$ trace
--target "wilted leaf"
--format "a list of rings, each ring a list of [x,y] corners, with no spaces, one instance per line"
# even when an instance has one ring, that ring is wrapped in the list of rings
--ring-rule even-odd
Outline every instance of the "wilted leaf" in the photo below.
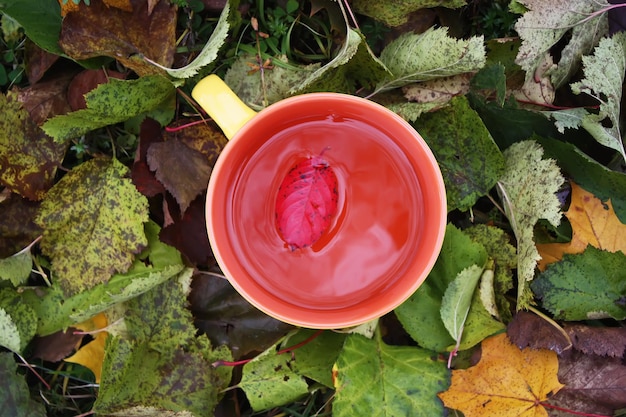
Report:
[[[148,148],[147,161],[151,170],[156,172],[156,177],[175,198],[180,207],[180,212],[184,213],[194,199],[206,189],[211,173],[211,167],[207,158],[199,152],[187,146],[176,138],[172,138],[163,142],[154,143]]]
[[[564,84],[579,67],[580,63],[580,57],[590,52],[600,38],[606,34],[608,27],[606,15],[602,12],[595,18],[582,22],[584,18],[601,9],[607,5],[606,1],[584,0],[517,0],[529,9],[515,24],[515,28],[523,41],[518,54],[516,62],[527,72],[527,78],[533,77],[545,54],[567,34],[567,43],[560,53],[560,58],[557,66],[551,70],[552,83],[557,88]]]
[[[481,358],[477,365],[464,370],[453,370],[451,387],[438,395],[447,407],[460,410],[467,417],[498,417],[510,415],[521,416],[548,416],[541,403],[547,400],[549,395],[559,391],[563,386],[557,378],[558,360],[555,353],[547,350],[533,350],[529,348],[520,350],[510,342],[505,333],[483,340]]]
[[[549,54],[545,54],[544,58],[540,61],[532,76],[527,76],[522,86],[512,92],[513,97],[520,102],[527,102],[531,104],[549,107],[554,102],[555,96],[555,89],[551,81],[549,74],[549,70],[553,68],[553,63],[552,58]]]
[[[3,214],[0,217],[0,257],[7,257],[14,254],[34,241],[40,235],[42,231],[33,221],[39,208],[39,203],[33,202],[25,199],[16,194],[11,194],[8,198],[0,203],[0,210]]]
[[[239,294],[223,276],[202,274],[194,277],[189,298],[190,308],[194,316],[194,321],[197,328],[208,335],[213,345],[219,346],[227,345],[236,360],[255,351],[265,350],[274,344],[290,330],[292,326],[272,318],[254,307]]]
[[[626,258],[622,252],[611,253],[588,246],[583,253],[575,255],[565,255],[562,261],[552,264],[542,273],[535,280],[532,284],[532,289],[541,301],[542,306],[551,312],[555,317],[571,321],[611,317],[620,320],[626,319],[626,282],[623,278],[626,267]]]
[[[21,295],[22,303],[29,306],[36,311],[37,321],[37,335],[47,335],[84,321],[113,306],[142,294],[185,270],[179,251],[159,241],[158,237],[159,228],[154,222],[147,222],[145,226],[145,232],[148,239],[148,246],[134,261],[132,265],[125,274],[114,274],[107,283],[101,283],[90,289],[79,293],[68,298],[59,284],[55,281],[51,287],[45,288],[39,287],[24,291]]]
[[[166,68],[172,63],[166,63],[151,59],[151,63],[157,67],[164,70],[173,77],[178,78],[188,78],[194,76],[202,68],[212,63],[217,57],[219,50],[223,45],[228,34],[228,31],[230,26],[228,20],[230,12],[230,2],[226,1],[217,24],[210,38],[194,61],[184,67],[175,69]],[[176,17],[172,19],[175,28]],[[160,4],[167,3],[169,2],[161,1]],[[152,57],[146,55],[149,59]]]
[[[102,368],[105,352],[105,344],[109,334],[103,330],[108,325],[106,317],[102,312],[91,319],[73,326],[75,328],[84,332],[95,332],[94,339],[83,346],[72,356],[65,358],[65,361],[79,364],[84,366],[91,370],[95,377],[95,382],[99,384],[101,379]]]
[[[28,344],[35,334],[37,317],[34,311],[29,306],[22,303],[20,297],[17,292],[10,288],[4,288],[0,290],[0,345],[16,352],[21,352]]]
[[[543,153],[541,146],[534,141],[523,141],[510,146],[504,153],[506,164],[506,169],[504,175],[498,183],[498,191],[503,202],[504,208],[517,239],[518,265],[518,276],[517,309],[522,309],[530,303],[532,296],[528,288],[528,283],[534,278],[535,268],[540,257],[534,242],[534,226],[539,219],[545,219],[555,226],[559,225],[561,216],[560,203],[556,195],[564,180],[554,160],[548,159],[542,159]]]
[[[74,334],[77,329],[70,327],[65,330],[56,332],[46,336],[36,336],[33,340],[31,345],[32,349],[30,358],[51,362],[58,362],[69,356],[81,342],[84,336],[81,334]]]
[[[410,13],[426,8],[443,7],[454,9],[462,7],[466,5],[466,0],[399,0],[392,3],[378,2],[374,2],[366,0],[355,0],[351,5],[355,12],[366,15],[383,22],[389,26],[398,26],[407,22]]]
[[[288,94],[295,94],[304,92],[327,91],[353,93],[358,87],[369,87],[374,85],[385,76],[389,76],[390,72],[385,66],[371,51],[362,34],[348,27],[345,39],[340,49],[331,61],[309,74],[307,78],[290,90]]]
[[[568,335],[553,324],[538,315],[525,311],[518,311],[513,318],[507,328],[507,334],[511,342],[521,349],[527,348],[536,349],[548,349],[559,354],[571,348],[572,344]]]
[[[546,266],[561,259],[564,254],[582,253],[587,246],[591,245],[599,249],[611,252],[621,251],[626,254],[626,226],[618,220],[613,209],[610,201],[603,202],[576,184],[572,182],[572,187],[570,207],[565,214],[571,224],[573,233],[571,242],[561,243],[538,244],[537,248],[542,258],[539,264],[540,270],[545,270]]]
[[[88,161],[75,168],[58,182],[48,193],[36,221],[45,230],[41,244],[42,251],[52,259],[52,269],[59,283],[69,296],[93,287],[100,282],[107,282],[114,272],[126,272],[133,262],[133,254],[141,251],[147,243],[142,224],[148,220],[147,202],[126,177],[129,170],[118,161],[102,158]]]
[[[427,279],[410,298],[395,310],[396,315],[409,335],[422,347],[436,351],[442,352],[455,343],[441,320],[441,312],[442,299],[448,286],[462,270],[473,265],[484,265],[487,261],[487,254],[483,246],[473,241],[464,233],[452,225],[448,225],[440,255]]]
[[[620,128],[620,105],[622,94],[622,89],[626,68],[626,33],[620,32],[612,37],[602,39],[594,51],[594,56],[583,56],[584,73],[585,79],[570,85],[574,94],[586,93],[600,102],[600,109],[598,114],[588,113],[582,120],[582,126],[601,144],[619,152],[626,161],[626,156]]]
[[[626,366],[618,359],[612,359],[591,355],[585,355],[578,352],[572,352],[560,357],[558,378],[565,385],[561,390],[548,400],[548,404],[570,410],[574,410],[579,415],[619,415],[618,410],[626,408]],[[562,417],[571,416],[571,413],[563,412],[550,413],[551,416]]]
[[[590,355],[607,356],[617,358],[626,357],[626,327],[600,327],[574,323],[576,324],[565,324],[564,329],[572,341],[573,348],[585,354]]]
[[[9,280],[14,287],[16,287],[24,283],[28,278],[31,272],[32,266],[32,262],[30,248],[27,248],[7,258],[0,259],[0,280]]]
[[[457,97],[451,101],[450,105],[433,113],[423,115],[414,124],[417,131],[423,136],[435,155],[442,171],[446,190],[449,211],[456,209],[466,210],[472,207],[480,197],[487,194],[504,172],[504,158],[478,115],[469,105],[465,97]]]
[[[41,200],[53,183],[57,168],[61,164],[67,145],[56,143],[38,127],[24,108],[14,93],[10,92],[5,95],[0,93],[0,107],[2,111],[0,118],[0,182],[11,190],[31,200]]]
[[[63,20],[59,43],[64,52],[73,59],[81,60],[101,56],[107,56],[117,60],[140,75],[146,75],[155,72],[155,68],[141,58],[145,57],[165,66],[169,66],[173,61],[175,49],[175,36],[177,8],[166,1],[160,1],[149,15],[146,0],[134,0],[131,12],[114,7],[109,7],[102,1],[95,1],[89,6],[82,2],[78,5],[78,10],[68,13]]]
[[[34,401],[30,396],[29,387],[25,378],[17,372],[17,365],[13,358],[13,354],[8,352],[0,352],[0,399],[3,414],[15,417],[44,417],[47,415],[45,406],[42,403]]]
[[[102,383],[94,408],[98,414],[111,414],[132,408],[138,404],[152,408],[154,413],[169,411],[181,412],[186,411],[195,416],[212,416],[220,391],[229,384],[232,368],[228,367],[214,368],[211,364],[218,360],[230,360],[230,355],[225,348],[214,350],[205,336],[196,338],[191,315],[185,306],[191,271],[188,270],[127,303],[125,317],[129,338],[110,337],[106,347],[106,353],[102,371]]]
[[[380,55],[380,59],[393,75],[380,82],[375,90],[379,91],[399,87],[409,84],[458,74],[478,71],[485,63],[485,50],[482,37],[472,37],[467,40],[458,40],[448,36],[446,27],[432,28],[421,34],[405,33],[387,45]]]
[[[133,117],[158,110],[173,113],[175,88],[171,82],[162,76],[146,76],[135,80],[123,81],[112,78],[109,83],[101,85],[86,95],[87,108],[49,119],[41,128],[59,142],[78,137],[92,130],[127,120]],[[163,124],[170,121],[158,119]]]
[[[443,415],[444,411],[441,403],[434,399],[436,393],[448,384],[448,372],[444,363],[433,358],[433,353],[417,347],[399,346],[390,346],[384,343],[379,335],[370,340],[360,335],[352,334],[347,337],[335,367],[336,378],[335,383],[336,394],[333,403],[333,416],[339,417],[350,416],[394,416],[407,415],[419,417]]]

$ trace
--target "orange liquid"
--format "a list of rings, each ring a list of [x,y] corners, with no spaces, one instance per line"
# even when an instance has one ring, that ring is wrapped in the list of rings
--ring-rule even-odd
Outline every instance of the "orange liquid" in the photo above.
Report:
[[[292,304],[312,309],[328,310],[357,304],[377,293],[381,293],[408,269],[407,264],[415,256],[419,239],[422,199],[419,182],[404,152],[381,131],[361,121],[330,116],[324,118],[304,120],[284,127],[270,138],[239,168],[229,189],[230,198],[225,221],[232,237],[231,243],[245,269],[264,290]],[[281,182],[289,170],[300,158],[318,155],[328,146],[323,156],[337,175],[339,186],[338,209],[329,228],[313,246],[291,251],[280,236],[275,222],[275,201]]]

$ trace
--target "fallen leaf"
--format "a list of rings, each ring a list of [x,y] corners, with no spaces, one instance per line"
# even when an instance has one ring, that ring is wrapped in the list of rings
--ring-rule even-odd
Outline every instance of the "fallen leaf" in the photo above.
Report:
[[[105,344],[108,336],[107,332],[102,330],[107,326],[108,322],[104,313],[99,313],[98,315],[84,322],[74,325],[75,328],[84,332],[96,332],[93,340],[84,345],[72,356],[65,358],[65,361],[79,364],[85,366],[93,372],[95,377],[95,382],[99,384],[101,379],[102,368],[105,352]]]
[[[74,111],[87,108],[87,105],[85,95],[100,85],[108,82],[109,78],[124,79],[125,75],[122,73],[116,71],[99,69],[100,70],[84,70],[74,77],[67,88],[67,98],[72,110]]]
[[[564,330],[560,330],[554,325],[537,315],[526,311],[519,311],[515,315],[507,327],[507,334],[511,342],[521,349],[527,348],[536,349],[547,349],[560,354],[573,346],[570,338]]]
[[[444,7],[453,9],[462,7],[466,5],[466,0],[404,0],[394,1],[394,3],[376,2],[365,0],[355,0],[351,5],[355,12],[369,16],[390,26],[397,26],[401,25],[407,21],[410,13],[423,9],[435,7]]]
[[[116,159],[96,158],[79,165],[61,179],[47,194],[36,221],[44,230],[41,246],[42,251],[52,259],[52,270],[68,296],[93,287],[100,282],[107,282],[114,272],[126,272],[134,260],[134,254],[140,252],[147,243],[143,225],[148,219],[148,210],[146,198],[138,192],[127,176],[130,171]]]
[[[124,11],[131,12],[133,11],[133,7],[131,3],[131,0],[102,0],[106,6],[110,7],[114,7]]]
[[[477,365],[463,370],[453,370],[450,389],[438,395],[447,407],[460,410],[467,417],[502,417],[506,416],[529,417],[548,416],[542,404],[550,395],[559,391],[563,386],[557,378],[558,360],[556,353],[546,350],[519,349],[509,341],[505,333],[483,340],[481,358]]]
[[[0,210],[3,214],[0,217],[0,257],[7,257],[16,253],[36,239],[42,232],[41,228],[35,224],[33,220],[38,212],[40,203],[31,201],[21,197],[20,195],[12,193],[8,198],[0,203]]]
[[[617,358],[626,358],[626,327],[604,327],[592,326],[581,324],[572,324],[566,323],[564,329],[571,339],[574,349],[578,350],[585,354],[603,356],[607,356]]]
[[[547,401],[548,405],[558,406],[566,410],[573,410],[578,415],[603,415],[610,416],[617,415],[618,410],[626,407],[626,367],[619,358],[609,358],[584,354],[575,350],[559,358],[559,365],[558,378],[565,386]],[[570,417],[572,413],[556,411],[551,411],[550,415],[554,417]]]
[[[521,88],[512,91],[513,97],[520,102],[527,102],[530,104],[549,107],[554,102],[555,96],[555,89],[550,79],[549,72],[554,66],[551,55],[546,53],[543,60],[540,61],[532,77],[527,77]]]
[[[453,76],[438,78],[433,80],[429,80],[421,83],[411,84],[403,87],[402,90],[406,98],[410,101],[421,103],[435,103],[442,105],[448,102],[453,98],[460,95],[464,95],[469,92],[471,75],[467,74],[461,74]]]
[[[139,141],[136,152],[134,162],[131,168],[131,178],[133,183],[142,194],[148,197],[152,197],[165,193],[165,188],[162,183],[157,180],[155,174],[150,170],[147,160],[147,153],[150,146],[154,143],[163,142],[161,125],[155,120],[151,118],[145,118],[140,125],[139,137]]]
[[[17,287],[25,283],[29,277],[31,272],[33,262],[32,261],[30,247],[28,247],[7,258],[1,259],[0,257],[0,280],[9,280],[13,286]]]
[[[73,333],[78,329],[70,326],[68,329],[56,332],[49,335],[35,337],[32,342],[32,349],[31,358],[38,358],[44,361],[53,362],[58,362],[69,356],[76,348],[80,343],[84,336],[85,335]]]
[[[569,209],[565,214],[572,226],[572,240],[567,243],[560,243],[538,244],[537,248],[542,258],[538,265],[540,270],[545,270],[547,265],[561,260],[564,254],[571,254],[582,253],[589,244],[599,249],[611,252],[621,251],[626,254],[626,225],[620,222],[614,211],[610,200],[603,202],[576,184],[571,181],[571,201]]]
[[[0,345],[18,353],[22,351],[29,343],[35,334],[37,325],[37,316],[34,310],[29,306],[21,302],[21,297],[11,288],[2,288],[0,291]]]
[[[114,7],[109,7],[102,1],[94,1],[88,6],[81,1],[77,10],[68,12],[63,20],[59,43],[66,54],[74,59],[81,60],[101,56],[110,56],[141,75],[153,74],[157,72],[155,67],[141,58],[145,57],[164,66],[172,65],[175,49],[176,8],[165,1],[160,1],[148,15],[148,0],[132,0],[133,7],[131,12]]]
[[[0,352],[0,402],[2,405],[2,414],[9,415],[15,417],[45,417],[47,414],[46,409],[43,403],[35,400],[30,396],[29,386],[25,377],[18,372],[18,365],[14,360],[14,355],[10,352]]]
[[[536,141],[528,140],[512,144],[504,153],[506,164],[505,172],[498,184],[498,191],[506,213],[517,239],[518,257],[518,272],[517,311],[524,308],[532,301],[532,295],[527,284],[534,279],[536,264],[541,259],[534,242],[534,227],[539,219],[547,219],[554,227],[560,223],[561,215],[560,203],[556,195],[560,187],[565,181],[556,162],[551,159],[543,159],[543,149]]]
[[[26,63],[26,75],[30,84],[33,85],[42,79],[47,70],[51,68],[56,63],[60,57],[59,55],[51,53],[41,48],[36,44],[28,39],[25,44],[24,53],[25,54],[24,59]]]
[[[321,155],[305,158],[296,163],[287,174],[280,185],[276,200],[276,216],[277,226],[281,236],[291,250],[310,246],[317,242],[329,226],[331,221],[337,210],[338,192],[338,181],[333,168]]]
[[[531,285],[532,290],[541,301],[541,305],[557,318],[571,321],[606,318],[610,317],[620,320],[626,319],[626,305],[625,301],[626,287],[626,280],[623,279],[626,268],[626,258],[623,253],[613,253],[597,249],[589,245],[582,254],[566,254],[561,261],[553,264],[537,276]]]

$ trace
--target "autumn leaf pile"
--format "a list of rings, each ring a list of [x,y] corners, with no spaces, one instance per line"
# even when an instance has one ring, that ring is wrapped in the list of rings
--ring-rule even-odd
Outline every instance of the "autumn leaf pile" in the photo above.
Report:
[[[7,0],[0,2],[2,40],[22,51],[23,82],[4,83],[0,101],[0,346],[0,414],[16,416],[75,415],[174,415],[178,416],[249,415],[434,416],[460,412],[467,416],[614,416],[626,409],[626,169],[622,108],[626,57],[626,36],[614,22],[624,24],[625,6],[596,0],[518,0],[498,2],[499,12],[514,17],[516,37],[497,38],[455,24],[481,4],[459,0],[224,2],[149,0]],[[212,168],[227,140],[215,123],[204,118],[188,93],[202,77],[216,72],[255,111],[289,96],[322,90],[357,95],[380,103],[403,117],[423,136],[437,158],[447,188],[448,220],[443,248],[427,280],[404,304],[382,319],[351,330],[323,331],[293,328],[253,309],[223,278],[209,246],[204,221],[204,198]],[[277,29],[282,18],[288,31],[305,30],[315,53],[305,54]]]

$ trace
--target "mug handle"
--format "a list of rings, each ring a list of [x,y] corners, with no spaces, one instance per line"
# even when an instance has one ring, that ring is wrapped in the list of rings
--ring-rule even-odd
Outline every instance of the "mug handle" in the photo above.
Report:
[[[224,81],[215,74],[211,74],[200,81],[193,89],[191,94],[194,99],[220,127],[228,139],[231,139],[241,127],[257,114],[256,112],[243,103],[239,98],[228,86]]]

